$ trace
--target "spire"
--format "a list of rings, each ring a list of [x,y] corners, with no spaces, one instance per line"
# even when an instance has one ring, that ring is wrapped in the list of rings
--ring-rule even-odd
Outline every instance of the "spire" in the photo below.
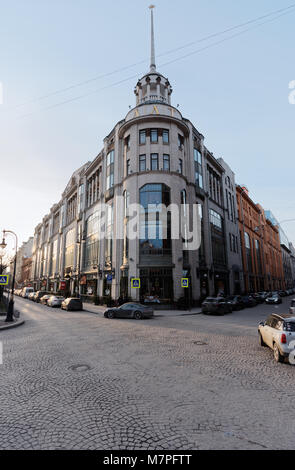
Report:
[[[151,57],[150,72],[154,72],[156,71],[155,56],[155,47],[154,28],[154,23],[153,10],[155,7],[155,5],[150,5],[151,15]]]

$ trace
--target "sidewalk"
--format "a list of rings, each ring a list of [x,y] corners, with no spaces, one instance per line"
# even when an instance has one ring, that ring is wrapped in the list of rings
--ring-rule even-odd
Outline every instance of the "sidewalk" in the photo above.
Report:
[[[0,332],[3,330],[5,330],[17,327],[22,325],[26,322],[23,320],[18,318],[18,319],[13,322],[9,323],[7,323],[3,320],[1,319],[2,317],[1,315],[0,320]]]
[[[190,311],[174,310],[154,310],[154,316],[156,317],[167,316],[178,316],[195,315],[200,314],[202,313],[201,308],[192,308],[192,310]],[[108,308],[106,306],[98,305],[98,306],[93,304],[84,302],[83,305],[84,311],[91,313],[103,315],[105,310]]]

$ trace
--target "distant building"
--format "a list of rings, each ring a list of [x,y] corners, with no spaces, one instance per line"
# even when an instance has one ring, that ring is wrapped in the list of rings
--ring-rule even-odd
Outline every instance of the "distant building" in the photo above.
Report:
[[[246,187],[237,185],[237,198],[241,245],[245,290],[248,292],[255,292],[269,290],[283,289],[285,285],[279,234],[278,228],[271,223],[266,217],[263,208],[252,200]]]
[[[295,285],[295,278],[293,273],[292,258],[292,253],[290,247],[290,243],[287,236],[278,221],[270,210],[265,211],[266,218],[272,222],[272,224],[277,226],[279,231],[281,251],[282,255],[284,273],[285,283],[286,289],[293,288]]]
[[[15,282],[16,280],[16,287],[20,288],[24,286],[26,282],[29,282],[31,277],[31,269],[30,267],[32,263],[32,254],[34,237],[29,237],[28,241],[24,242],[17,252],[16,273]],[[13,260],[11,263],[10,272],[13,273]],[[23,278],[25,274],[25,279]]]
[[[238,218],[237,205],[236,188],[235,175],[229,166],[223,159],[219,158],[218,161],[224,169],[223,178],[223,194],[225,209],[225,233],[227,248],[227,262],[229,274],[230,292],[234,294],[241,294],[244,290],[244,279],[243,272],[242,255],[240,241],[239,221]]]

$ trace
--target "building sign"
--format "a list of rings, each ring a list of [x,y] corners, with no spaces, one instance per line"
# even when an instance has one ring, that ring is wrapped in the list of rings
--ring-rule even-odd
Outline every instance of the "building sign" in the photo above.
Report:
[[[135,279],[131,279],[131,288],[138,289],[140,288],[140,278],[133,278]]]
[[[3,286],[8,285],[9,277],[9,275],[0,275],[0,286],[1,284]]]
[[[87,283],[87,277],[88,276],[84,275],[81,277],[80,284],[81,285],[86,285]]]
[[[188,288],[189,286],[189,279],[187,278],[182,278],[181,281],[181,287],[184,288]]]
[[[59,291],[60,290],[65,290],[66,288],[66,281],[60,281]]]

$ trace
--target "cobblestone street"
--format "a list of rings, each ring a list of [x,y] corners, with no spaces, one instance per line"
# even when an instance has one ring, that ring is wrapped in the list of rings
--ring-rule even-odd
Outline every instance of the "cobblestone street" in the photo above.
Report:
[[[291,365],[274,363],[271,350],[258,347],[257,324],[276,308],[264,305],[222,317],[190,316],[158,316],[151,321],[107,320],[101,316],[84,312],[72,313],[56,310],[17,298],[16,303],[26,321],[24,326],[0,333],[0,339],[3,343],[3,363],[0,367],[1,406],[0,411],[1,449],[146,449],[155,450],[230,449],[293,449],[295,444],[294,407],[295,369]],[[290,299],[286,299],[278,311],[287,311]]]

